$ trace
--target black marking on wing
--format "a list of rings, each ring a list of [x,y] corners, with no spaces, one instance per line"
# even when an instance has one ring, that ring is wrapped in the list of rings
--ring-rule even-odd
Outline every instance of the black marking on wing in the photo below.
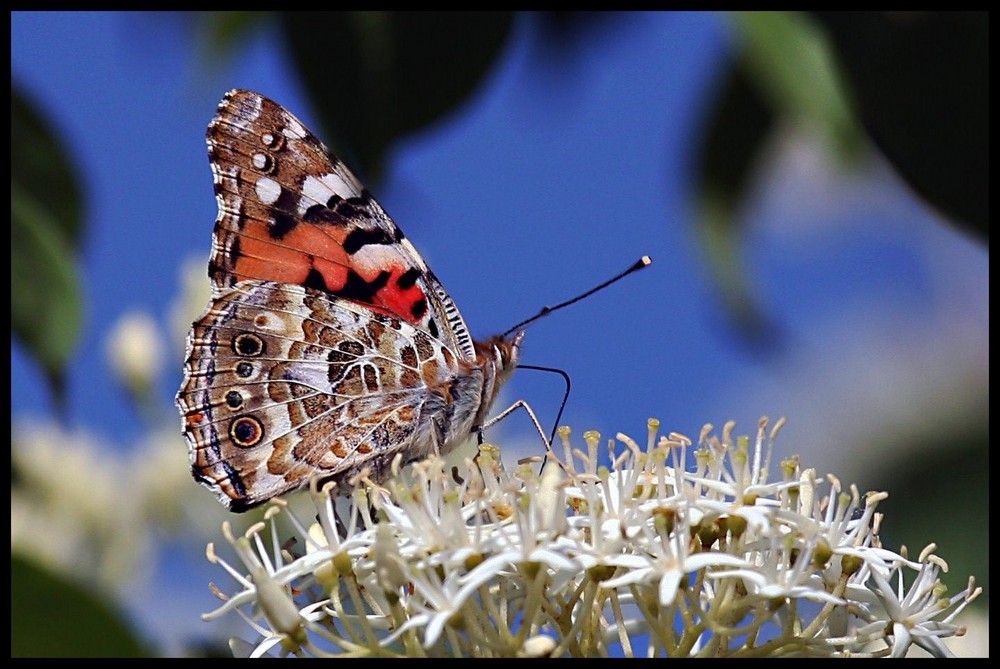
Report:
[[[383,269],[372,281],[367,281],[353,270],[349,270],[347,282],[341,289],[336,291],[336,295],[358,302],[366,304],[373,304],[376,293],[386,286],[391,275],[389,271]]]

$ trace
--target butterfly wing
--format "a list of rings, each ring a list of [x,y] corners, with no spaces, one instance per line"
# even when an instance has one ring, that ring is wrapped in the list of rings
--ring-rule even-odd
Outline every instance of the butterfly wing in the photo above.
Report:
[[[289,111],[254,92],[235,90],[225,96],[206,134],[219,209],[209,266],[214,298],[189,335],[184,381],[177,395],[194,476],[213,490],[232,511],[243,511],[280,494],[303,487],[314,477],[346,483],[365,467],[374,481],[385,480],[397,452],[406,463],[449,448],[467,437],[483,419],[502,382],[517,364],[517,339],[474,343],[457,308],[419,254],[361,183]]]
[[[178,395],[194,476],[213,490],[232,511],[243,511],[274,496],[303,487],[314,476],[346,483],[365,466],[374,481],[386,479],[394,454],[403,453],[403,463],[422,458],[445,444],[456,431],[465,434],[471,429],[483,380],[481,367],[460,364],[448,347],[401,319],[377,314],[355,303],[296,285],[247,280],[217,299],[189,335],[184,384]],[[452,401],[456,395],[476,399],[475,403]]]
[[[273,101],[251,91],[233,90],[224,97],[206,135],[219,209],[209,270],[215,298],[246,279],[271,280],[308,287],[367,306],[378,313],[394,316],[446,342],[463,360],[475,360],[474,344],[459,310],[408,239],[357,179],[295,116]]]

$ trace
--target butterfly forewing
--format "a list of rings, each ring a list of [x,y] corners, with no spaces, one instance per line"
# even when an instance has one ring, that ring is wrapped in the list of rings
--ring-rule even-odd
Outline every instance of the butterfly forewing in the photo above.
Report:
[[[249,91],[233,91],[226,95],[206,133],[219,207],[209,271],[216,297],[243,279],[262,279],[307,286],[367,305],[378,312],[394,315],[444,340],[469,361],[475,358],[473,343],[461,315],[412,244],[355,177],[297,118],[275,102]]]

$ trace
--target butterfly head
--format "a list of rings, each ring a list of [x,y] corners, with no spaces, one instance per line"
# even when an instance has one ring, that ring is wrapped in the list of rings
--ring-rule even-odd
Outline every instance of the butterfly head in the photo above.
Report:
[[[477,418],[477,423],[482,423],[487,417],[487,412],[495,399],[500,389],[506,382],[518,365],[520,360],[520,345],[525,333],[521,330],[511,335],[498,335],[489,339],[475,342],[477,357],[476,365],[483,370],[481,401]]]
[[[518,365],[520,360],[520,346],[525,334],[525,330],[520,330],[512,336],[508,338],[501,337],[496,345],[496,349],[498,353],[499,369],[505,380]]]

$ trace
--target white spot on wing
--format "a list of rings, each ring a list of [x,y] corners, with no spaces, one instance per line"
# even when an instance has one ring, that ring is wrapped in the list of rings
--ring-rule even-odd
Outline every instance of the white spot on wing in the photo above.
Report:
[[[290,114],[285,120],[285,126],[283,129],[283,134],[287,137],[294,139],[301,139],[306,136],[307,132],[303,126],[293,117]]]
[[[300,201],[303,209],[307,208],[312,203],[326,204],[332,195],[336,195],[344,199],[360,196],[360,189],[353,180],[345,180],[344,176],[350,176],[333,173],[328,173],[319,177],[309,176],[304,180],[302,189],[303,197]]]
[[[252,157],[252,162],[255,168],[262,169],[266,166],[267,162],[267,158],[264,154],[260,153],[255,153]]]
[[[383,245],[369,244],[358,250],[352,257],[352,262],[358,267],[364,270],[375,272],[398,263],[399,257],[397,252]]]
[[[260,95],[255,94],[251,94],[249,97],[254,113],[252,117],[253,120],[256,120],[259,116],[263,108],[263,101]]]
[[[266,205],[270,205],[277,201],[281,193],[281,188],[279,184],[270,178],[263,177],[257,180],[255,187],[256,194],[260,201]]]

